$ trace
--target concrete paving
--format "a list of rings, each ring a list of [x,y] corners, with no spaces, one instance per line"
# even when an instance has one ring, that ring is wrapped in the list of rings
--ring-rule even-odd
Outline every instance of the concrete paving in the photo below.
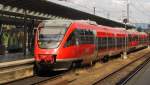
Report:
[[[32,56],[26,55],[28,56],[24,56],[23,53],[12,53],[10,54],[0,55],[0,63],[12,61],[25,59],[32,58]]]
[[[132,78],[124,85],[150,85],[150,63],[149,63],[140,71]]]

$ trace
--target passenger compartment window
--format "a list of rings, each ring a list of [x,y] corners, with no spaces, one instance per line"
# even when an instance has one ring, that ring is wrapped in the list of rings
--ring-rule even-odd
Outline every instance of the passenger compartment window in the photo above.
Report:
[[[79,42],[80,40],[79,44],[94,44],[94,34],[92,30],[78,29],[77,28],[76,33],[78,34]]]

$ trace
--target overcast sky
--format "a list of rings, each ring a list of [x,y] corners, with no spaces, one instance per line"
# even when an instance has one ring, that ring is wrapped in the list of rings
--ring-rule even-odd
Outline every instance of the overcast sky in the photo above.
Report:
[[[122,21],[122,19],[126,17],[126,6],[127,0],[68,0],[68,2],[83,6],[87,8],[87,10],[91,9],[92,11],[93,7],[96,7],[96,14],[102,16],[104,16],[108,18],[117,20],[118,21]],[[128,1],[129,3],[129,7],[130,13],[129,11],[130,19],[130,23],[150,23],[150,0],[130,0]]]

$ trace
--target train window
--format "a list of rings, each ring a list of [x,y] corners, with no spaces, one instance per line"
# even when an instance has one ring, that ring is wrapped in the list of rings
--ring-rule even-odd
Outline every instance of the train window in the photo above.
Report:
[[[111,37],[109,37],[108,40],[108,47],[111,48],[115,47],[115,38]]]
[[[94,35],[92,31],[91,30],[77,29],[76,31],[78,35],[79,41],[80,41],[79,44],[93,44],[94,42]]]
[[[117,47],[121,48],[123,45],[123,38],[119,37],[118,39],[117,37]]]
[[[94,36],[90,36],[90,44],[94,44]]]
[[[88,44],[89,40],[88,39],[88,31],[86,30],[84,30],[85,34],[85,36],[84,34],[85,39],[83,44]]]
[[[101,44],[101,38],[97,37],[98,43],[98,50],[99,50],[101,46],[100,42]]]
[[[77,29],[75,30],[78,36],[79,42],[79,44],[83,44],[85,40],[84,34],[84,30],[80,29]]]
[[[85,34],[85,35],[89,35],[89,34],[88,30],[84,30]]]
[[[131,34],[129,34],[128,37],[128,41],[131,42],[132,40]]]
[[[98,37],[98,49],[106,49],[107,47],[107,37]]]
[[[87,37],[87,44],[93,44],[94,42],[94,35],[92,31],[90,30],[88,30],[87,33],[88,34]]]
[[[143,44],[143,36],[141,39],[141,44]]]
[[[84,30],[80,29],[77,29],[80,35],[84,35]]]
[[[65,47],[68,47],[76,44],[76,39],[74,31],[73,33],[71,33],[67,40],[66,45],[65,43]]]
[[[124,47],[124,42],[125,40],[124,39],[126,38],[122,37],[121,40],[121,47]]]
[[[94,35],[92,31],[90,30],[86,30],[85,33],[85,35],[93,36]]]
[[[110,36],[108,39],[108,47],[111,48],[112,48],[113,43],[112,42],[112,38]]]
[[[108,48],[111,48],[111,41],[112,43],[110,36],[108,39]]]
[[[127,39],[126,41],[125,37],[121,38],[123,39],[122,42],[122,47],[126,46],[125,45],[126,42],[127,44]]]

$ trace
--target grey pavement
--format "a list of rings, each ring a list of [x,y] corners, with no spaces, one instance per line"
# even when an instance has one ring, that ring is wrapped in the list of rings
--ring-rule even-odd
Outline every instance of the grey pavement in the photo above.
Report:
[[[28,56],[24,56],[23,53],[8,53],[10,54],[0,55],[0,63],[12,61],[24,59],[32,58],[32,56],[26,55]]]

